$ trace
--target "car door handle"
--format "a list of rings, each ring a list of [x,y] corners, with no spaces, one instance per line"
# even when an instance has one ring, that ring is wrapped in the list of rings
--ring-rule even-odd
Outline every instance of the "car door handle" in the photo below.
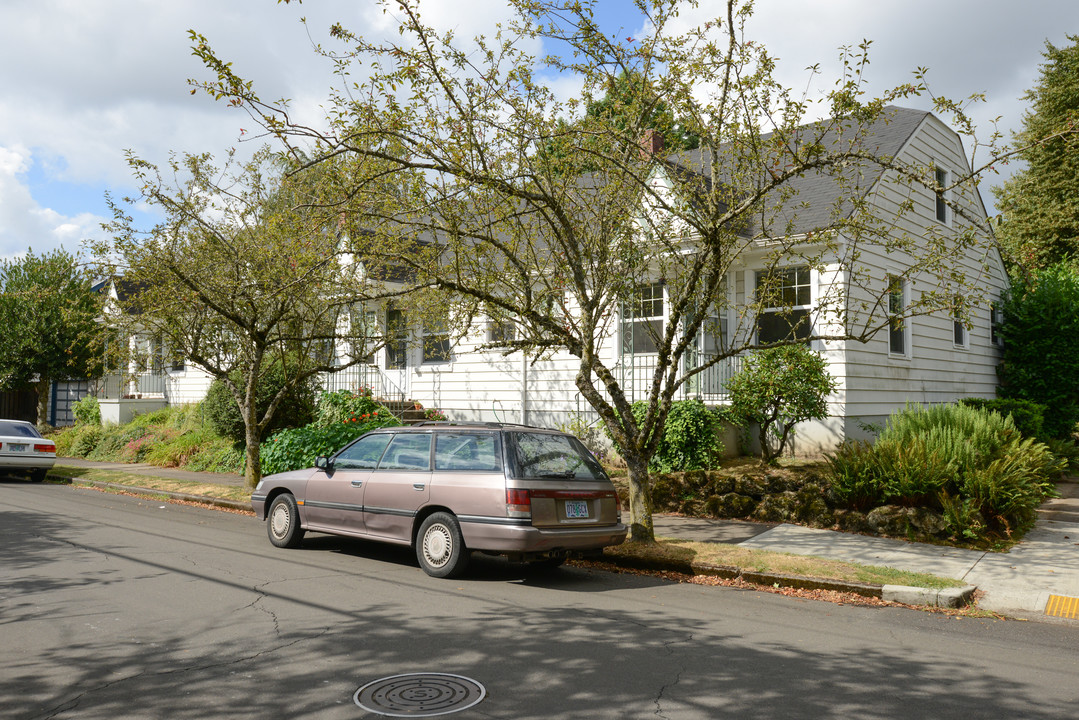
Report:
[[[351,486],[358,488],[362,486],[363,482],[362,480],[355,480],[351,481]]]
[[[421,491],[425,489],[425,483],[413,483],[413,488],[418,491]]]

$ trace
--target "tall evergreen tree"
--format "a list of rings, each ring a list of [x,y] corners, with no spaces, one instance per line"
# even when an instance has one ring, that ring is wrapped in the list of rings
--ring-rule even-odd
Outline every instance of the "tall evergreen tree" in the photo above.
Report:
[[[1079,263],[1079,134],[1074,132],[1079,126],[1079,35],[1068,35],[1070,45],[1058,48],[1047,42],[1040,82],[1024,96],[1032,104],[1024,118],[1023,127],[1013,138],[1027,167],[994,191],[1003,217],[999,238],[1006,259],[1013,264],[1029,270],[1047,267],[1061,261]]]

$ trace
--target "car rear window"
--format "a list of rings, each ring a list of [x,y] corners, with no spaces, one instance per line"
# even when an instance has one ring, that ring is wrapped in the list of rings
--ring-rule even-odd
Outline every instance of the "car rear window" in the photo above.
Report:
[[[35,438],[40,438],[41,436],[32,425],[23,423],[0,420],[0,435],[7,436],[15,436]]]
[[[509,434],[509,440],[513,461],[513,473],[516,478],[596,480],[604,479],[605,475],[597,462],[578,439],[572,436],[543,433],[515,432]]]
[[[441,471],[502,471],[500,443],[495,433],[438,433],[435,437],[435,469]]]

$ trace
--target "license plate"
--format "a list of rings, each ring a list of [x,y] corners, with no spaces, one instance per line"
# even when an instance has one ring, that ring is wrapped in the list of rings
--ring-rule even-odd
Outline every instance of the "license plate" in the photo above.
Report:
[[[565,515],[567,519],[586,519],[589,517],[588,508],[588,503],[585,501],[565,501]]]
[[[23,452],[27,450],[28,444],[24,443],[8,443],[8,447],[11,451],[18,452]]]

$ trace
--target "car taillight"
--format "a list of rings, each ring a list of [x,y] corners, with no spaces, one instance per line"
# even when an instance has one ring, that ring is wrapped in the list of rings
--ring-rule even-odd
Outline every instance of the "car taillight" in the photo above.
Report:
[[[55,445],[51,443],[35,443],[34,448],[35,452],[42,452],[44,453],[55,452]]]
[[[529,490],[521,489],[507,488],[506,494],[507,510],[508,517],[525,518],[531,518],[531,499]]]

